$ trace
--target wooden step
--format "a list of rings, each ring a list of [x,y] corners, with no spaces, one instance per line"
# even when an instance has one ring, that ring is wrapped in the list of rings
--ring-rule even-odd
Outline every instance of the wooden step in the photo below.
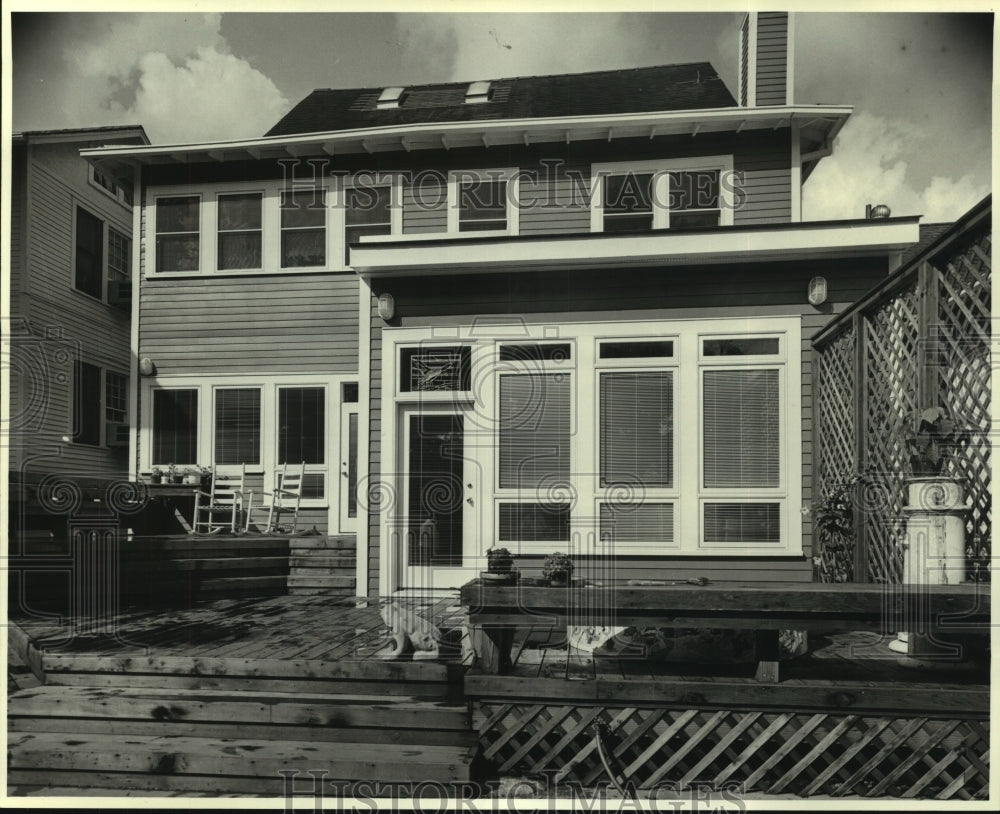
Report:
[[[273,741],[254,739],[223,739],[199,737],[90,735],[73,737],[63,733],[37,733],[11,732],[8,736],[8,770],[119,772],[168,775],[225,775],[243,777],[276,776],[279,771],[295,770],[301,773],[325,770],[330,778],[394,781],[463,781],[469,779],[470,751],[467,747],[382,744],[330,743],[311,741]],[[23,775],[12,781],[8,774],[8,782],[27,783]]]
[[[136,689],[53,686],[43,686],[16,693],[8,699],[9,730],[36,731],[34,724],[44,718],[134,719],[154,728],[159,721],[181,722],[192,728],[192,735],[207,733],[203,725],[209,722],[248,723],[324,728],[379,727],[403,729],[471,729],[471,720],[467,705],[406,696],[285,693]],[[74,732],[71,721],[61,732]]]
[[[348,587],[336,588],[312,587],[289,587],[288,594],[292,596],[325,596],[339,598],[355,597],[355,588],[353,585]]]
[[[352,556],[323,556],[307,554],[305,555],[293,553],[289,558],[289,567],[293,569],[299,568],[338,569],[343,568],[353,571],[356,567],[356,558]]]
[[[122,572],[127,573],[155,568],[157,575],[174,571],[191,572],[232,570],[279,571],[287,572],[289,560],[287,556],[279,555],[277,556],[242,556],[220,557],[172,558],[161,560],[139,560],[127,559],[122,564]]]
[[[355,584],[355,580],[354,576],[309,575],[305,576],[294,575],[290,574],[287,579],[288,588],[301,587],[324,588],[348,588],[353,589]]]
[[[289,547],[293,554],[307,554],[311,551],[318,550],[339,550],[356,551],[357,543],[355,537],[331,537],[313,536],[311,537],[294,537],[289,539]]]
[[[239,554],[264,551],[287,552],[289,548],[289,539],[285,537],[261,536],[249,534],[240,536],[200,535],[161,537],[138,537],[122,543],[121,548],[124,554],[144,552],[169,553],[181,556],[194,556],[205,555],[204,552],[233,552]],[[206,556],[217,556],[214,553]]]

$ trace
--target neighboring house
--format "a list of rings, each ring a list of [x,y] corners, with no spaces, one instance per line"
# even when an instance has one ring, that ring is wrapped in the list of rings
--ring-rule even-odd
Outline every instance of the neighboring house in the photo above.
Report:
[[[133,263],[132,188],[127,173],[112,179],[81,158],[79,150],[104,145],[145,145],[149,142],[141,126],[126,126],[18,133],[13,135],[11,190],[10,323],[5,329],[10,346],[10,419],[4,430],[10,451],[9,484],[12,530],[35,524],[58,532],[59,501],[78,504],[65,490],[70,482],[88,495],[106,481],[126,477],[129,421],[131,284]],[[35,501],[38,484],[49,484],[40,504]]]
[[[489,546],[510,547],[529,570],[553,550],[569,551],[591,577],[739,580],[811,580],[814,426],[810,337],[883,278],[919,235],[916,217],[803,222],[800,189],[851,113],[851,107],[792,103],[791,22],[787,13],[749,14],[742,29],[738,101],[708,63],[439,85],[314,91],[261,139],[204,144],[86,150],[86,158],[105,173],[138,173],[142,244],[134,354],[152,374],[137,379],[138,423],[129,455],[133,472],[168,463],[247,467],[259,486],[271,487],[280,466],[305,461],[310,479],[306,527],[358,535],[358,593],[459,585],[484,567]]]

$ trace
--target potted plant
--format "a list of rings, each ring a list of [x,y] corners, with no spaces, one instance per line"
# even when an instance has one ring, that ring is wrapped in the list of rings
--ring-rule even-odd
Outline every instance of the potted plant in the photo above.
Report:
[[[561,587],[569,584],[574,568],[573,564],[569,556],[560,552],[555,552],[546,557],[543,566],[543,578],[547,579],[552,587]]]
[[[519,573],[513,569],[514,557],[507,548],[499,547],[491,547],[487,552],[488,569],[480,575],[485,579],[496,582],[515,582]]]
[[[944,407],[931,407],[921,411],[915,416],[903,438],[906,447],[913,476],[909,482],[909,503],[910,507],[943,508],[945,503],[953,506],[964,505],[960,486],[955,478],[948,475],[949,465],[969,442],[970,434],[966,426],[956,421]]]
[[[153,467],[151,471],[150,477],[151,483],[156,484],[161,484],[163,480],[163,470],[159,467]]]
[[[168,475],[168,482],[172,484],[179,484],[183,482],[183,475],[173,463],[169,463],[167,471]]]
[[[203,473],[201,466],[194,466],[186,469],[184,473],[184,483],[195,485],[200,485],[202,481]]]
[[[212,467],[199,467],[200,481],[201,486],[207,489],[211,483],[213,472]]]

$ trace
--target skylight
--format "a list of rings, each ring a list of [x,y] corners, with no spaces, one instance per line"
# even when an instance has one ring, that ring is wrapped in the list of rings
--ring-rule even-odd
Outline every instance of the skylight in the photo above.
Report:
[[[486,81],[471,82],[467,90],[465,98],[465,103],[483,103],[489,101],[491,93],[491,82]]]
[[[388,87],[382,91],[377,101],[377,109],[388,109],[398,107],[401,102],[405,87]]]

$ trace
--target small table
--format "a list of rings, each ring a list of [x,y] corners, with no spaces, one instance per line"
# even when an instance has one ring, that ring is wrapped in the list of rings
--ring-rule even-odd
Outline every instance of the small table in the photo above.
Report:
[[[193,505],[197,493],[200,489],[200,485],[190,484],[158,484],[145,482],[147,493],[150,503],[160,503],[164,509],[164,513],[177,521],[186,533],[191,533],[193,527],[187,521],[179,503],[183,502],[184,506],[191,514],[193,519]]]
[[[532,627],[563,628],[567,625],[648,626],[687,628],[752,629],[756,636],[756,679],[767,682],[779,681],[778,633],[784,629],[821,631],[870,630],[894,633],[898,630],[938,630],[947,635],[955,633],[988,635],[990,618],[990,585],[982,584],[923,586],[843,583],[796,583],[679,585],[575,584],[567,588],[548,587],[525,580],[515,585],[495,585],[476,579],[461,587],[461,603],[470,609],[470,625],[479,641],[481,666],[486,673],[499,674],[511,665],[510,653],[517,629]]]

